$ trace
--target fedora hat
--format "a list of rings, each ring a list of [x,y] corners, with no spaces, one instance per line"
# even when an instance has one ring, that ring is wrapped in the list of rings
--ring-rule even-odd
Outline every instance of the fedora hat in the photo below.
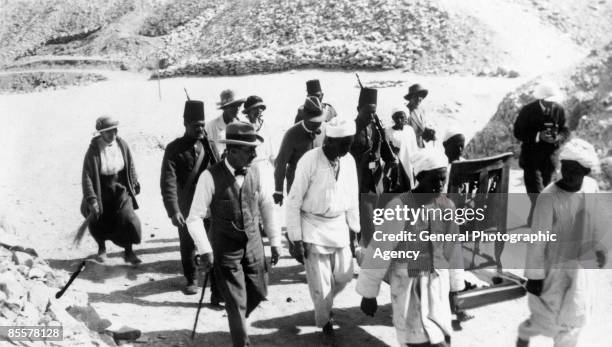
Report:
[[[120,122],[116,120],[112,117],[107,115],[105,115],[98,118],[97,118],[95,126],[96,130],[93,135],[96,135],[105,131],[106,131],[118,128]]]
[[[235,94],[233,90],[228,89],[223,91],[222,91],[220,95],[220,102],[217,103],[218,107],[218,109],[223,109],[229,106],[233,105],[237,105],[239,106],[245,102],[245,100],[243,99],[237,99],[235,98]]]
[[[419,84],[414,84],[409,87],[408,92],[409,93],[404,96],[404,99],[408,100],[414,95],[419,95],[424,98],[428,96],[428,90],[424,88]]]
[[[320,86],[320,81],[316,79],[312,80],[308,80],[306,83],[307,91],[307,95],[315,95],[319,93],[322,93],[321,84]]]
[[[258,107],[263,107],[264,111],[266,109],[266,105],[263,103],[263,99],[261,97],[254,95],[252,95],[248,97],[244,103],[244,108],[242,112],[242,113],[247,114],[249,110]]]
[[[188,124],[193,122],[200,121],[205,121],[204,104],[202,101],[194,100],[189,100],[185,102],[183,118],[184,118],[184,122]]]
[[[225,136],[225,139],[218,140],[219,143],[223,143],[229,145],[257,146],[264,142],[264,139],[256,133],[255,129],[251,123],[245,122],[239,121],[241,122],[234,122],[227,125]]]
[[[317,97],[313,96],[308,96],[305,101],[303,107],[303,119],[313,122],[318,122],[320,123],[324,121],[326,117],[324,114],[324,110],[323,106],[321,102]]]

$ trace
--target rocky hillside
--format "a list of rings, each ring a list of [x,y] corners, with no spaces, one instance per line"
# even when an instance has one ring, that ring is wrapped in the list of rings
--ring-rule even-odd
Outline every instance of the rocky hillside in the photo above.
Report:
[[[490,23],[471,13],[469,4],[461,5],[465,10],[459,11],[446,0],[178,0],[93,0],[0,0],[0,67],[20,67],[24,60],[44,56],[61,56],[80,57],[84,61],[91,59],[122,60],[124,68],[153,70],[161,66],[163,76],[202,74],[239,74],[265,72],[307,67],[378,69],[404,68],[419,73],[439,73],[497,71],[509,53],[504,45],[498,45]],[[503,5],[519,6],[524,13],[537,16],[545,25],[556,28],[576,42],[589,47],[598,47],[612,28],[612,6],[601,0],[574,1],[570,0],[521,0],[512,4],[507,0],[496,0]],[[504,70],[512,71],[512,66],[504,66]]]
[[[469,70],[470,62],[482,63],[479,55],[490,48],[494,52],[487,57],[495,57],[495,49],[487,39],[487,29],[474,18],[445,11],[436,0],[403,1],[361,0],[292,1],[280,0],[209,0],[205,1],[187,0],[169,1],[163,0],[61,1],[39,0],[4,0],[0,5],[0,42],[4,48],[0,54],[0,64],[6,67],[20,64],[23,58],[42,56],[76,56],[125,60],[129,69],[156,68],[161,59],[161,67],[170,67],[163,75],[188,74],[236,74],[283,70],[304,67],[357,68],[385,69],[403,67],[420,72],[459,71]]]
[[[570,70],[554,75],[542,77],[548,80],[556,81],[563,91],[564,97],[562,102],[566,109],[568,123],[573,135],[587,140],[594,144],[603,160],[602,167],[604,173],[611,177],[612,151],[612,42],[602,49],[592,51],[589,57],[578,66]],[[510,151],[518,154],[520,150],[519,144],[513,136],[513,124],[521,107],[534,100],[532,94],[540,78],[527,83],[506,96],[501,102],[495,114],[484,129],[475,135],[466,148],[467,155],[472,158]]]

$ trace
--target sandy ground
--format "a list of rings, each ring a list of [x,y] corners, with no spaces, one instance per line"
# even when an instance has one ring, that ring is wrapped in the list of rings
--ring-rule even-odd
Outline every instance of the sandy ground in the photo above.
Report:
[[[201,313],[195,343],[188,340],[197,306],[198,296],[184,296],[180,290],[184,284],[179,259],[177,232],[166,216],[159,189],[159,174],[164,145],[182,134],[182,111],[186,87],[192,99],[204,100],[208,120],[221,114],[215,107],[220,90],[232,87],[243,97],[255,92],[267,102],[265,121],[274,130],[276,143],[292,122],[297,106],[303,102],[306,80],[317,77],[321,80],[326,100],[335,106],[341,117],[354,118],[358,92],[354,73],[306,70],[254,76],[167,79],[159,83],[141,74],[101,71],[110,79],[90,86],[21,95],[0,96],[0,113],[4,130],[0,140],[0,211],[9,216],[21,236],[56,268],[73,272],[82,258],[97,251],[93,240],[87,236],[79,250],[70,247],[73,232],[83,219],[78,211],[81,198],[80,178],[83,158],[93,132],[95,118],[110,113],[122,121],[119,133],[132,147],[142,187],[139,215],[143,225],[143,242],[136,249],[144,264],[134,268],[123,264],[120,248],[109,244],[110,259],[106,265],[91,264],[74,283],[72,289],[86,292],[93,307],[116,328],[126,325],[143,330],[144,336],[138,341],[148,345],[171,346],[199,345],[212,346],[229,344],[229,332],[224,311],[205,306]],[[461,127],[469,138],[486,124],[504,95],[537,74],[567,66],[586,53],[550,27],[543,28],[536,17],[522,15],[522,10],[509,1],[472,0],[463,2],[445,1],[448,5],[467,10],[478,8],[470,14],[483,18],[507,45],[510,63],[519,69],[522,77],[517,79],[483,78],[455,76],[425,77],[394,71],[360,73],[365,86],[381,81],[398,81],[397,85],[379,90],[379,116],[388,122],[393,107],[403,107],[402,97],[410,84],[420,82],[431,91],[424,105],[442,133],[449,127]],[[255,311],[249,320],[253,345],[260,346],[312,346],[320,342],[314,319],[303,267],[290,258],[285,248],[283,257],[272,271],[268,301]],[[335,314],[340,346],[366,345],[377,346],[395,345],[388,287],[383,285],[379,299],[380,308],[375,318],[366,317],[359,311],[359,300],[352,283],[337,297]],[[528,314],[526,299],[522,298],[473,310],[475,317],[454,334],[452,346],[513,346],[517,327]],[[612,324],[612,271],[599,271],[591,287],[600,293],[591,323],[583,330],[580,346],[608,346],[606,332]],[[520,172],[512,172],[511,191],[524,191]],[[533,339],[533,346],[552,346],[550,339]]]
[[[142,207],[138,212],[143,224],[143,242],[136,250],[145,263],[135,269],[122,263],[120,248],[109,245],[110,259],[107,265],[91,264],[73,285],[74,289],[87,292],[91,303],[102,317],[110,319],[116,328],[126,324],[144,331],[141,341],[149,345],[187,345],[199,297],[183,295],[180,290],[184,284],[179,261],[177,233],[165,215],[159,189],[159,176],[163,145],[182,133],[181,119],[184,96],[183,87],[187,88],[191,97],[205,100],[207,117],[212,118],[220,113],[213,107],[219,91],[229,86],[235,87],[241,96],[257,89],[268,105],[265,118],[280,136],[291,123],[296,106],[302,101],[304,80],[315,76],[321,79],[327,100],[335,105],[341,117],[353,117],[358,92],[352,72],[299,71],[250,77],[200,78],[180,78],[161,81],[161,101],[158,94],[158,83],[138,74],[107,72],[110,80],[89,86],[58,91],[0,97],[0,108],[6,131],[0,139],[2,162],[7,164],[2,171],[1,188],[7,212],[23,237],[57,268],[74,271],[81,258],[95,252],[94,242],[87,237],[80,249],[69,248],[71,235],[81,221],[78,211],[81,196],[80,179],[82,161],[97,116],[106,113],[114,114],[123,122],[119,132],[132,146],[143,189],[138,201]],[[380,115],[386,119],[395,100],[400,100],[408,84],[418,80],[431,90],[425,106],[436,116],[440,126],[462,126],[470,135],[483,126],[504,94],[519,84],[521,80],[463,77],[421,77],[395,72],[361,73],[364,84],[382,80],[406,81],[404,85],[382,89],[380,93]],[[269,299],[249,319],[254,345],[311,345],[319,343],[303,267],[289,258],[285,248],[283,257],[272,273]],[[379,300],[381,308],[374,319],[364,316],[358,308],[360,297],[354,292],[354,281],[336,299],[336,318],[340,345],[395,345],[395,335],[391,323],[388,287],[383,286]],[[528,315],[525,298],[473,310],[476,318],[464,324],[464,329],[454,336],[455,346],[513,345],[517,325]],[[207,306],[202,310],[196,342],[207,346],[226,345],[230,340],[224,312]],[[612,300],[609,296],[596,307],[595,318],[583,334],[582,346],[599,345],[604,329],[612,324],[608,311],[612,308]],[[612,273],[597,277],[597,288],[612,289]],[[511,181],[513,191],[521,191],[520,172],[514,172]],[[549,346],[549,340],[534,340],[534,345]]]

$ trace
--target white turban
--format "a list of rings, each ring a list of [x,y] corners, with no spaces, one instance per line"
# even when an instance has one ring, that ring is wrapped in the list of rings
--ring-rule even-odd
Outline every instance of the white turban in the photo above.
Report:
[[[562,148],[559,155],[559,160],[570,160],[578,162],[582,166],[589,169],[593,170],[597,170],[599,166],[599,161],[598,157],[594,148],[591,144],[586,141],[579,138],[573,138],[566,143]]]
[[[325,134],[327,137],[338,138],[350,136],[354,136],[356,132],[355,122],[349,120],[343,119],[339,119],[339,117],[335,117],[325,125]]]
[[[452,137],[456,135],[464,135],[465,137],[465,134],[463,130],[458,128],[459,127],[453,127],[449,129],[448,129],[443,139],[443,142],[445,142]]]
[[[416,153],[413,165],[415,175],[417,175],[423,171],[427,171],[442,168],[447,168],[448,164],[448,159],[444,152],[438,149],[432,148],[425,148]]]
[[[543,82],[537,86],[533,94],[536,99],[557,99],[560,97],[561,93],[556,85],[550,82]]]

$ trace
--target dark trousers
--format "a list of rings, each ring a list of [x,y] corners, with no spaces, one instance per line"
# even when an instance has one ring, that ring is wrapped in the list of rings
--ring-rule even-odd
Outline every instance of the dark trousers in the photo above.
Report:
[[[267,295],[267,271],[262,240],[258,230],[249,234],[248,240],[239,241],[224,236],[222,231],[217,231],[212,240],[214,256],[214,273],[217,280],[217,285],[224,300],[228,319],[233,346],[248,346],[250,343],[247,332],[247,324],[246,319],[251,313]],[[237,231],[228,231],[233,233]]]
[[[184,275],[188,284],[195,282],[196,269],[194,259],[195,246],[186,226],[178,227],[180,248],[181,261]],[[219,290],[217,286],[214,274],[211,272],[209,275],[210,288],[211,292],[211,298],[219,298],[220,296]],[[208,224],[206,221],[204,225]]]
[[[194,256],[195,246],[186,226],[178,228],[180,248],[180,253],[183,271],[183,273],[188,283],[193,283],[195,279],[195,269]]]
[[[530,227],[533,217],[533,213],[537,199],[539,194],[546,186],[550,184],[554,170],[554,167],[547,167],[528,167],[524,169],[524,181],[526,188],[531,204],[529,215],[527,221],[527,222]]]

